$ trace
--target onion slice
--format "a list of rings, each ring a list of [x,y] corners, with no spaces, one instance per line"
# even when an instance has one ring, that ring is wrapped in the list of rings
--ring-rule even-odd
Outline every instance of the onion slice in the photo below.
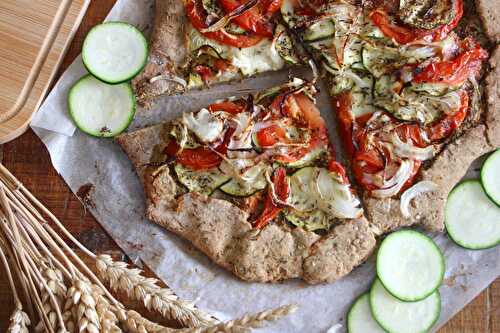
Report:
[[[406,219],[411,217],[409,210],[409,205],[411,200],[423,193],[437,191],[438,189],[437,185],[431,181],[421,181],[409,188],[402,194],[400,202],[400,209],[402,214]]]
[[[434,145],[430,145],[424,148],[417,147],[410,142],[403,142],[396,132],[392,137],[392,142],[394,146],[394,151],[396,155],[400,157],[407,158],[415,159],[420,161],[424,161],[432,158],[436,152],[436,148]]]
[[[397,194],[408,180],[411,176],[411,172],[413,167],[413,162],[409,160],[403,160],[400,165],[394,176],[388,180],[384,182],[383,188],[374,190],[371,193],[374,197],[379,198],[387,198]]]
[[[241,15],[248,10],[255,6],[258,2],[258,0],[251,0],[239,6],[229,13],[225,15],[217,21],[208,27],[199,31],[202,33],[215,32],[224,28],[230,21],[236,17]]]

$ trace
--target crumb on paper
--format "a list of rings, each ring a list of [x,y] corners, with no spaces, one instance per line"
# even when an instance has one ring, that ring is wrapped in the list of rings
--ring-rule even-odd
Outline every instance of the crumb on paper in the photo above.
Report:
[[[95,203],[92,198],[92,194],[94,190],[95,186],[90,183],[89,183],[82,185],[78,190],[76,194],[76,195],[84,205],[84,207],[88,207],[95,208]]]

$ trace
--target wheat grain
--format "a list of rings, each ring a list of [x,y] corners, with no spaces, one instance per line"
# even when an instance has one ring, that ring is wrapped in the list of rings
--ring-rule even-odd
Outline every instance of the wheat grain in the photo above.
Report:
[[[23,311],[21,306],[19,305],[18,305],[12,314],[10,318],[10,323],[8,327],[6,332],[9,333],[29,333],[29,332],[28,328],[31,323],[29,318],[27,314]]]
[[[72,286],[68,289],[66,299],[65,311],[72,309],[72,314],[75,320],[78,332],[99,333],[100,329],[100,320],[96,310],[96,301],[93,296],[90,283],[81,279],[74,279]]]
[[[100,319],[101,331],[108,333],[115,333],[122,332],[121,328],[118,325],[118,318],[112,310],[112,306],[109,301],[106,297],[104,292],[100,287],[96,285],[92,285],[92,290],[93,296],[96,301],[96,310],[98,315]]]
[[[47,316],[52,327],[55,329],[66,331],[66,327],[60,327],[57,321],[57,313],[62,307],[67,292],[67,288],[64,282],[62,272],[56,269],[46,267],[41,273],[50,291],[46,290],[43,284],[40,283],[41,297],[43,304],[43,309]],[[43,320],[39,322],[35,328],[35,332],[42,332],[45,328]],[[58,309],[55,309],[51,301],[49,292],[51,292],[56,300]]]
[[[165,317],[176,320],[186,327],[191,327],[206,326],[215,323],[215,319],[194,307],[192,303],[179,299],[170,288],[162,288],[157,285],[158,280],[153,278],[147,278],[141,275],[142,271],[138,269],[128,268],[127,264],[123,262],[115,261],[108,255],[99,255],[96,259],[97,272],[100,277],[107,282],[113,290],[126,292],[128,297],[143,302],[144,306],[150,311],[154,310],[160,313]]]

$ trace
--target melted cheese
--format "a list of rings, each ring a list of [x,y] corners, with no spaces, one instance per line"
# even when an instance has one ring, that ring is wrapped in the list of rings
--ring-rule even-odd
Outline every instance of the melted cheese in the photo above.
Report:
[[[233,65],[240,69],[244,75],[251,75],[267,71],[278,70],[284,67],[284,61],[278,53],[270,40],[264,39],[259,43],[251,47],[241,49],[235,48],[231,48],[232,54],[232,61]]]
[[[223,128],[223,121],[210,112],[206,109],[201,109],[199,112],[193,113],[184,114],[182,120],[186,127],[191,131],[203,142],[212,142],[219,138],[222,134]]]

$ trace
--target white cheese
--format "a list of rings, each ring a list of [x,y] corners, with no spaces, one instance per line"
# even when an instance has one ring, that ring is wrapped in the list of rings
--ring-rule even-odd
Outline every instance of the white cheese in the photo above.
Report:
[[[212,142],[221,137],[223,130],[223,121],[213,114],[206,109],[202,109],[198,112],[184,114],[182,120],[186,127],[191,131],[203,142],[207,143]]]
[[[278,70],[284,67],[284,61],[276,51],[271,41],[266,38],[257,44],[251,47],[239,49],[237,48],[231,48],[232,54],[232,61],[233,65],[240,69],[244,75],[251,75],[267,71]]]

